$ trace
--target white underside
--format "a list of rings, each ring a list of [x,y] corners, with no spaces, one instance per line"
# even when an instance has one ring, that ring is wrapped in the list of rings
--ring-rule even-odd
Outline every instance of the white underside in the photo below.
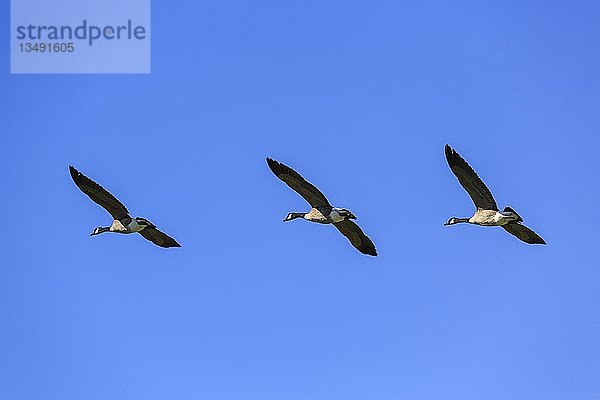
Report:
[[[517,218],[513,213],[509,212],[504,213],[500,212],[496,212],[496,213],[493,219],[495,223],[499,226],[502,226],[507,224],[517,219]]]

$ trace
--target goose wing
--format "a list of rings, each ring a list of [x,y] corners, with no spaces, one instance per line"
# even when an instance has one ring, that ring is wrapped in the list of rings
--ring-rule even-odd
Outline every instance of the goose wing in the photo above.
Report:
[[[539,235],[529,228],[519,223],[513,222],[502,226],[505,230],[519,239],[524,242],[530,244],[547,244]]]
[[[157,245],[161,247],[166,247],[164,248],[173,247],[181,247],[181,245],[177,243],[174,239],[157,229],[152,227],[147,227],[139,232],[143,237]]]
[[[81,173],[72,166],[69,166],[70,174],[77,187],[93,201],[109,212],[113,219],[117,220],[129,217],[129,213],[125,206],[120,201],[101,186]]]
[[[269,167],[274,174],[300,195],[314,208],[323,207],[331,207],[327,199],[320,190],[306,180],[299,174],[291,168],[268,157],[266,160]]]
[[[347,237],[351,244],[362,253],[373,256],[377,256],[377,252],[374,243],[366,236],[358,225],[353,222],[349,220],[346,220],[333,224],[343,235]]]
[[[470,166],[456,151],[446,144],[445,149],[445,153],[447,161],[452,171],[471,198],[477,208],[481,209],[498,211],[497,205],[490,191],[476,173]]]

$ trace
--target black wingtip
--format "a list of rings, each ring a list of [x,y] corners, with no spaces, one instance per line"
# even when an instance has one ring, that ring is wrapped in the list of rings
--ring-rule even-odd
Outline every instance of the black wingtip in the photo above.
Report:
[[[271,158],[270,157],[266,157],[266,161],[269,167],[272,169],[272,165],[276,163],[276,161],[275,161]]]
[[[538,236],[539,240],[532,243],[532,244],[536,244],[545,245],[547,244],[544,239]]]
[[[363,254],[376,257],[377,256],[378,256],[377,250],[374,248],[367,248],[365,249],[360,249],[359,251]]]
[[[445,153],[447,161],[449,162],[454,158],[457,153],[456,152],[450,145],[446,144],[445,147]]]
[[[283,171],[285,167],[284,165],[277,161],[269,157],[266,158],[266,159],[268,166],[273,173],[277,176],[279,176]]]
[[[75,182],[80,174],[80,172],[75,168],[71,165],[69,165],[69,171],[72,178]]]
[[[378,256],[378,254],[377,250],[375,246],[372,242],[368,243],[364,243],[364,245],[357,249],[363,254],[371,256]]]
[[[153,243],[160,247],[165,248],[180,248],[182,247],[180,244],[173,240],[173,242],[163,243],[159,244],[157,243]]]

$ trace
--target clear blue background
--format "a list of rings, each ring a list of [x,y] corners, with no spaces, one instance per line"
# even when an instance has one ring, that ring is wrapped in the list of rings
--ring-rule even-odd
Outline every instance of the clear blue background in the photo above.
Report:
[[[9,75],[8,29],[2,31],[1,73],[0,163],[2,223],[0,282],[0,396],[4,399],[344,399],[549,399],[600,399],[600,336],[597,200],[599,195],[600,5],[596,1],[414,2],[224,1],[198,5],[153,1],[152,75]],[[442,227],[449,216],[470,216],[474,206],[447,167],[442,148],[446,142],[457,148],[492,189],[500,206],[512,205],[549,245],[527,246],[500,229],[466,226]],[[334,228],[298,221],[282,224],[286,212],[307,210],[307,204],[267,170],[266,155],[289,164],[322,189],[334,204],[352,209],[381,252],[377,259],[359,254]],[[93,227],[110,223],[110,216],[78,191],[67,172],[71,163],[117,195],[134,214],[148,218],[183,244],[181,249],[160,249],[138,235],[89,237]],[[2,20],[8,23],[8,6],[4,4]]]

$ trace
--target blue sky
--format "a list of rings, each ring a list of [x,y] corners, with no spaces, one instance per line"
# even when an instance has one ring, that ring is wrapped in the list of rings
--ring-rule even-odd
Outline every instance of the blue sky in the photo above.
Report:
[[[230,1],[198,4],[152,2],[152,73],[148,75],[9,75],[9,51],[1,52],[0,170],[4,233],[0,271],[0,397],[7,399],[345,399],[528,399],[599,399],[600,336],[596,207],[598,197],[600,69],[598,46],[600,5],[594,1],[458,2]],[[511,205],[549,244],[529,247],[499,229],[443,225],[450,216],[470,216],[473,205],[446,165],[443,144],[453,145],[491,188],[500,206]],[[334,205],[350,208],[381,254],[376,259],[358,254],[334,228],[298,221],[281,223],[287,212],[308,210],[303,200],[272,175],[264,160],[267,155],[288,164],[322,189]],[[69,178],[69,163],[109,189],[136,215],[146,217],[183,244],[182,249],[159,249],[138,235],[89,237],[93,227],[110,223],[109,215],[83,195]],[[4,50],[9,46],[8,28],[0,37]],[[1,18],[8,27],[8,4],[3,4]]]

